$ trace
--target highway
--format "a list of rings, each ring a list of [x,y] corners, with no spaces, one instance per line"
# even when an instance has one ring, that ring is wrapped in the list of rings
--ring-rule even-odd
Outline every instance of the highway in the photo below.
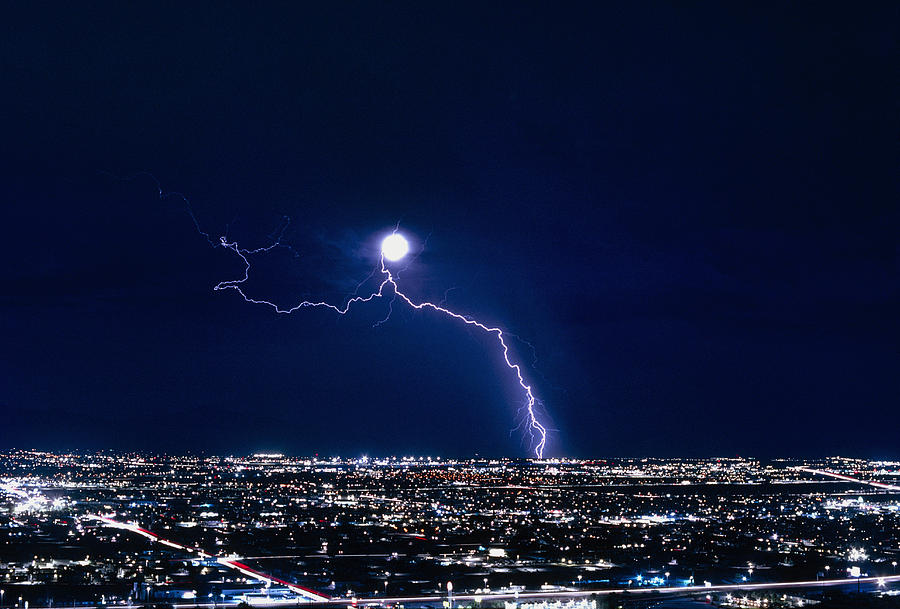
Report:
[[[212,559],[224,566],[237,571],[249,577],[266,583],[284,586],[293,592],[311,601],[321,602],[329,600],[328,596],[311,589],[298,585],[258,571],[234,559],[213,555],[199,548],[185,546],[163,538],[156,534],[134,524],[117,521],[107,516],[97,515],[88,515],[83,518],[99,521],[102,525],[127,531],[140,535],[150,540],[178,550],[196,554],[199,559]]]
[[[900,575],[889,576],[759,583],[730,584],[706,586],[694,586],[572,590],[485,594],[453,594],[453,603],[471,603],[479,601],[532,601],[573,599],[626,593],[631,598],[643,596],[684,595],[701,593],[755,591],[787,589],[819,588],[865,584],[886,585],[900,582]],[[368,607],[401,604],[424,604],[439,605],[448,599],[446,594],[413,596],[337,598],[318,601],[302,601],[298,600],[265,602],[254,600],[252,607],[350,607]],[[176,608],[215,609],[222,607],[233,607],[239,604],[238,600],[213,603],[196,603],[192,602],[170,603],[164,599],[151,604],[170,604]],[[144,606],[140,603],[135,605],[79,606],[78,609],[108,609],[115,606],[126,608]],[[54,606],[50,607],[34,607],[31,609],[73,609],[69,607]]]
[[[164,538],[135,524],[118,521],[108,516],[96,514],[77,515],[73,514],[73,518],[97,522],[102,526],[119,529],[142,536],[153,542],[178,550],[194,554],[200,559],[213,559],[220,564],[226,567],[237,571],[250,578],[270,584],[274,584],[286,587],[294,593],[314,602],[321,602],[328,601],[329,597],[316,591],[275,577],[256,570],[234,559],[213,555],[199,548],[186,546]],[[40,494],[35,495],[27,493],[10,482],[0,480],[0,490],[8,493],[27,501],[39,501],[47,502],[46,498]]]
[[[839,480],[857,483],[883,489],[895,491],[900,491],[900,486],[874,481],[863,480],[845,475],[825,470],[811,469],[810,468],[798,467],[797,470],[813,474],[831,477]]]
[[[644,588],[543,591],[479,595],[465,594],[453,594],[453,602],[468,602],[492,600],[504,600],[535,601],[580,598],[626,593],[630,595],[683,594],[801,588],[814,588],[830,586],[857,585],[857,578],[843,578],[845,579],[796,581],[786,582],[715,585],[709,586],[649,587]],[[355,605],[377,605],[400,603],[439,603],[447,599],[446,594],[425,596],[376,598],[357,598]],[[900,582],[900,575],[885,577],[867,577],[859,578],[859,583],[874,584]],[[331,603],[314,603],[317,604],[335,604],[338,599],[333,599]],[[340,604],[349,604],[349,598]]]

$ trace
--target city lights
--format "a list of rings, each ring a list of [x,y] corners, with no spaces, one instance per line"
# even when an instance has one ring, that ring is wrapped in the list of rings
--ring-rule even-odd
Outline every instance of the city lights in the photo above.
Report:
[[[782,460],[726,459],[553,459],[523,462],[509,459],[444,459],[437,457],[296,457],[273,453],[220,457],[45,453],[31,450],[0,454],[0,541],[29,558],[8,564],[4,585],[25,584],[20,605],[37,606],[34,584],[69,586],[90,598],[92,586],[102,582],[111,603],[173,603],[214,609],[244,602],[252,606],[326,602],[362,607],[411,597],[456,607],[505,603],[564,608],[573,595],[605,594],[617,590],[710,594],[721,602],[756,602],[752,592],[791,587],[852,585],[890,592],[897,579],[892,536],[900,511],[892,491],[876,487],[852,498],[832,483]],[[857,461],[828,460],[814,465],[887,480],[898,474]],[[54,548],[56,543],[78,552],[79,557],[27,552],[30,547]],[[790,565],[820,564],[815,577]],[[746,540],[743,551],[734,553],[733,539]],[[713,565],[705,558],[711,550],[723,557]],[[775,492],[791,484],[798,492]],[[822,528],[822,513],[831,526]]]

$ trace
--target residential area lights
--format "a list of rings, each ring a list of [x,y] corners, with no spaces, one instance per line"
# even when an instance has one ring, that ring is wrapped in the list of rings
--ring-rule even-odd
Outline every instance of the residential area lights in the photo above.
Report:
[[[894,532],[900,524],[897,494],[884,486],[896,486],[900,465],[839,458],[815,460],[695,459],[518,460],[393,457],[342,458],[294,457],[271,453],[243,456],[211,456],[15,451],[0,454],[0,540],[7,556],[28,555],[29,560],[1,562],[0,609],[8,605],[5,592],[14,584],[31,607],[45,606],[49,598],[71,602],[97,602],[96,588],[102,585],[110,603],[177,603],[195,605],[305,601],[302,590],[332,599],[435,597],[460,606],[458,598],[507,596],[524,603],[528,594],[583,593],[616,589],[645,590],[730,585],[764,585],[777,581],[838,582],[851,567],[859,567],[859,580],[884,577],[889,589],[900,551]],[[880,483],[871,486],[817,474],[822,470]],[[808,573],[802,565],[822,565]],[[52,548],[69,547],[65,556]]]

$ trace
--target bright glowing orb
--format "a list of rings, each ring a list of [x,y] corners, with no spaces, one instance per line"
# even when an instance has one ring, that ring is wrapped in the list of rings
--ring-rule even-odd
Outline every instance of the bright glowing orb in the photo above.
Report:
[[[393,233],[385,238],[382,243],[382,253],[385,259],[389,261],[396,261],[401,259],[409,252],[409,245],[406,239],[401,234]]]

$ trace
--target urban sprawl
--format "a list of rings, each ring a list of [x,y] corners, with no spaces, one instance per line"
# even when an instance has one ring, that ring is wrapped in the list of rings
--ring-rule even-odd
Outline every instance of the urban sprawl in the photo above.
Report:
[[[838,458],[812,460],[700,459],[523,460],[412,458],[304,458],[270,454],[214,457],[108,453],[61,454],[33,451],[0,453],[0,608],[135,605],[248,605],[308,604],[455,607],[461,606],[596,607],[682,591],[724,606],[802,606],[826,598],[830,583],[880,596],[893,594],[900,555],[900,463]],[[783,591],[766,585],[803,582]]]

